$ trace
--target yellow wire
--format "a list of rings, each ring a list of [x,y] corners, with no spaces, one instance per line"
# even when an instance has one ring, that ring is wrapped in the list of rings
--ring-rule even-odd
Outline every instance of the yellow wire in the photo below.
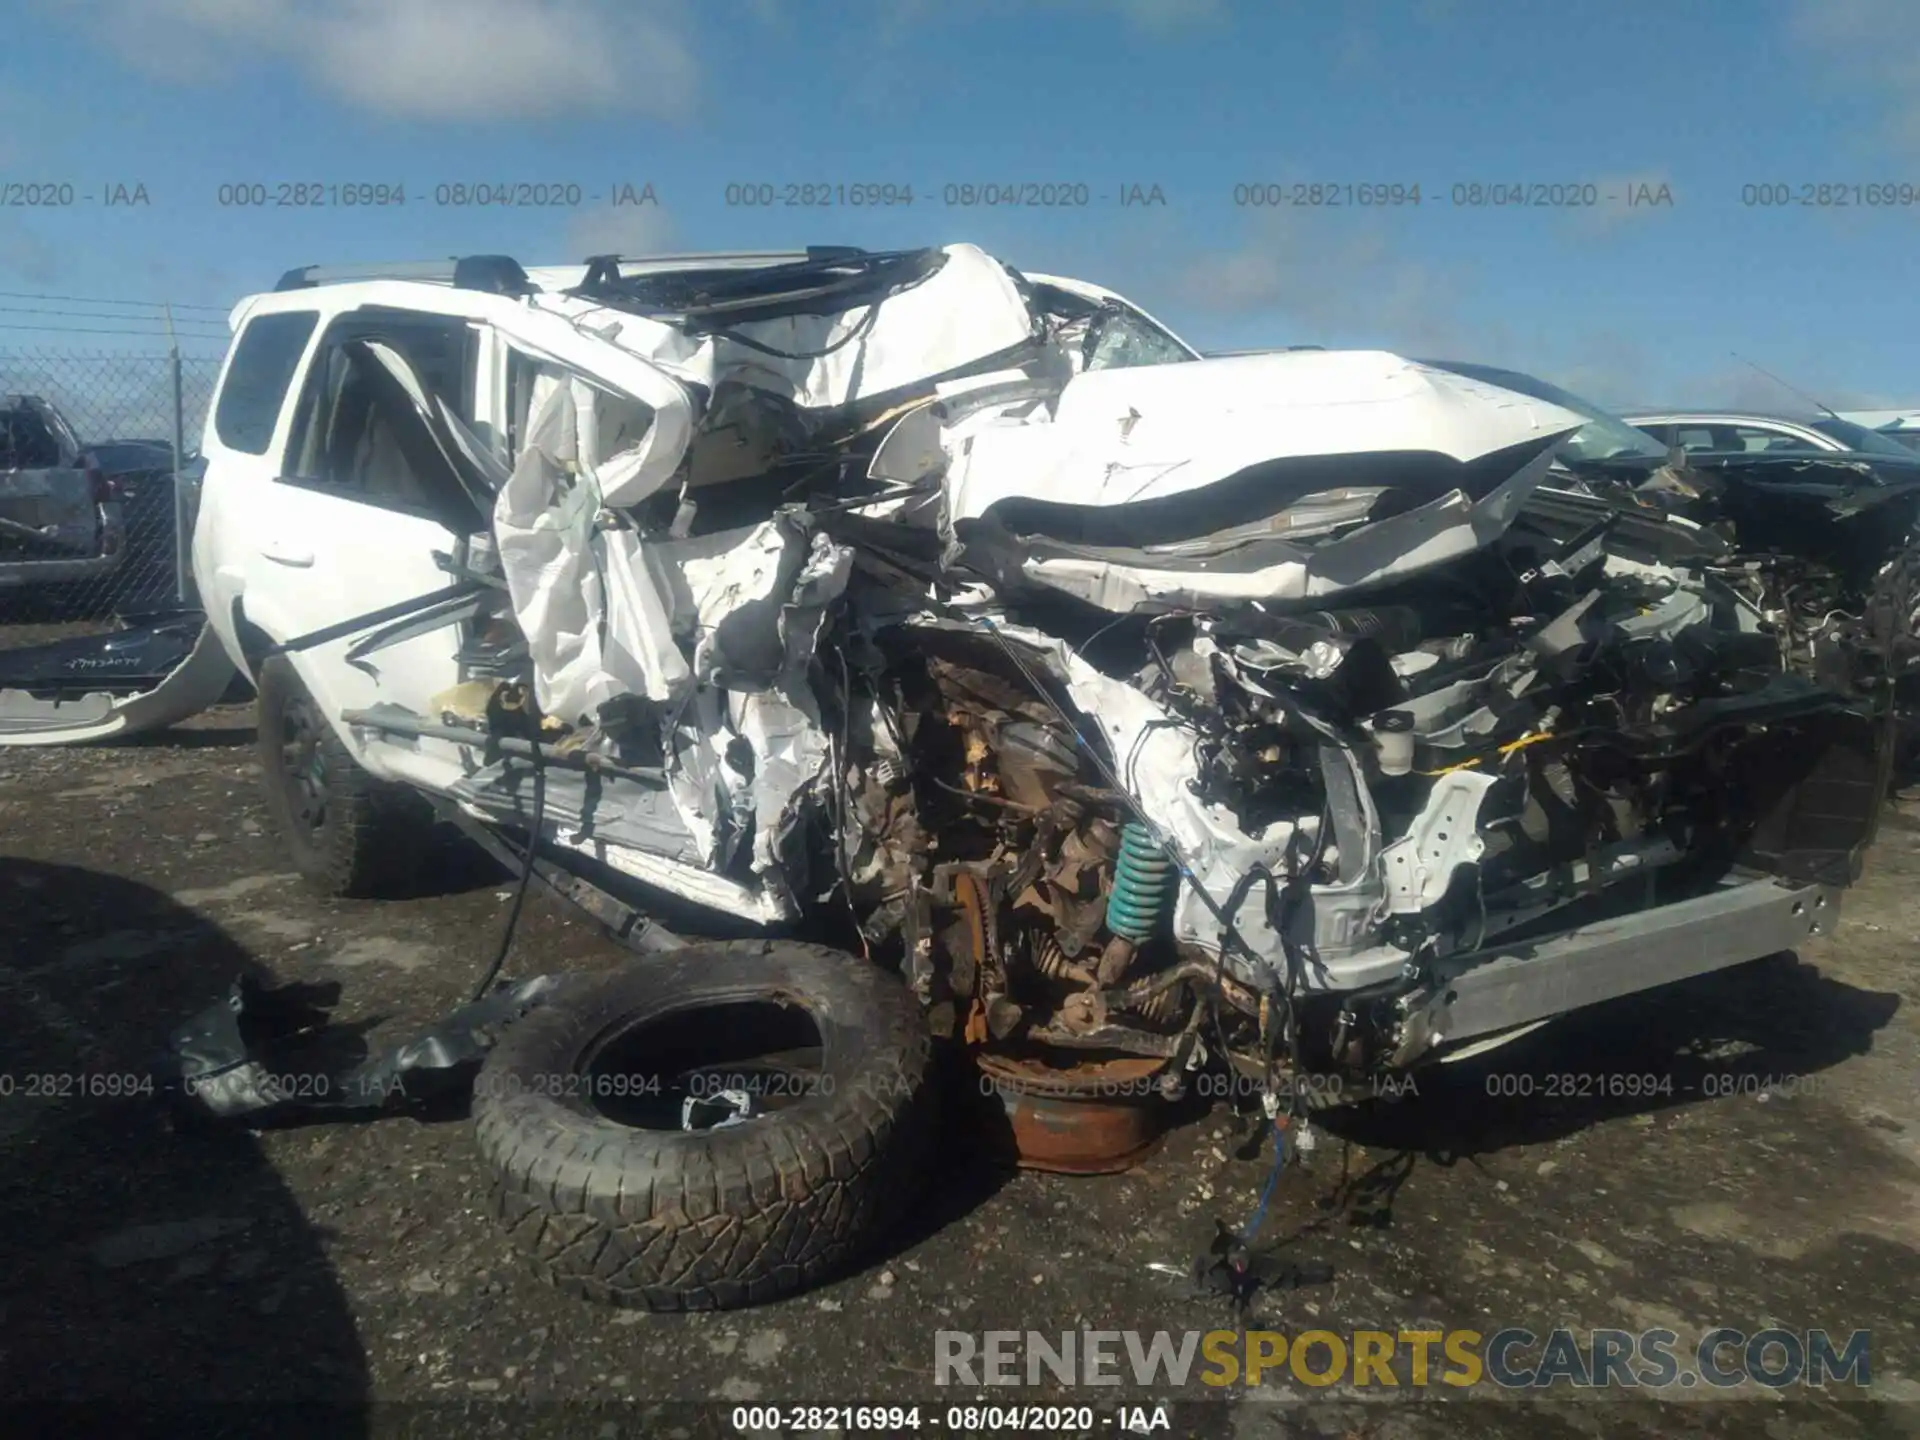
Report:
[[[1503,758],[1536,743],[1552,738],[1552,731],[1540,731],[1528,734],[1498,747],[1496,754]],[[1435,777],[1478,766],[1485,757],[1478,756],[1438,770],[1415,772],[1424,776]]]
[[[1546,731],[1542,731],[1529,734],[1499,747],[1499,754],[1504,756],[1545,740],[1552,738],[1552,732]]]

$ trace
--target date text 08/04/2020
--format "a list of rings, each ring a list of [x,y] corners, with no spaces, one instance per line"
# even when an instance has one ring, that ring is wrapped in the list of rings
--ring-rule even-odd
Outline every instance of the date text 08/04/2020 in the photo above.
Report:
[[[988,1431],[1076,1434],[1113,1430],[1129,1433],[1150,1433],[1173,1429],[1166,1405],[1122,1405],[1110,1410],[1089,1405],[976,1405],[934,1406],[906,1405],[830,1405],[804,1404],[735,1406],[730,1416],[732,1430],[744,1434],[831,1430],[893,1434],[930,1429],[970,1434]]]

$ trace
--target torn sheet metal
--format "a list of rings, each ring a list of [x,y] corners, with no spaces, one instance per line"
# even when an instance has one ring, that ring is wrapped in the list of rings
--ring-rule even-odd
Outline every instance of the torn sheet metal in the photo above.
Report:
[[[963,629],[1017,646],[1097,731],[1118,785],[1175,851],[1186,874],[1171,919],[1175,941],[1217,956],[1246,984],[1272,985],[1297,946],[1318,988],[1358,988],[1398,975],[1408,951],[1382,938],[1383,921],[1433,908],[1435,886],[1389,873],[1452,824],[1421,812],[1408,839],[1390,845],[1366,770],[1370,753],[1328,730],[1317,749],[1326,809],[1248,826],[1202,772],[1200,731],[1128,675],[1103,671],[1056,634],[1006,622],[1003,605],[1048,589],[1122,615],[1258,602],[1268,613],[1405,581],[1489,549],[1533,511],[1582,571],[1597,552],[1576,543],[1594,521],[1585,497],[1540,496],[1558,442],[1585,422],[1570,410],[1378,352],[1320,352],[1108,371],[1013,367],[945,382],[889,420],[865,471],[888,486],[861,519],[889,537],[917,532],[945,553],[923,575],[969,581],[940,612],[892,562],[870,563],[853,624],[870,635],[894,624]],[[536,640],[535,665],[551,694],[591,706],[623,693],[654,705],[677,831],[646,836],[663,817],[659,791],[633,805],[606,789],[564,812],[558,841],[648,884],[762,923],[797,917],[811,897],[795,837],[809,808],[840,803],[820,782],[835,760],[809,669],[822,631],[856,564],[887,553],[830,539],[797,507],[733,531],[666,534],[607,522],[593,498],[599,409],[562,397],[559,381],[539,406],[515,499],[546,507],[544,552],[509,532],[539,529],[502,494],[500,552],[532,578],[513,589],[516,615]],[[1463,750],[1496,733],[1509,709],[1540,684],[1542,667],[1586,634],[1576,606],[1564,644],[1547,624],[1522,648],[1434,686],[1421,680],[1400,707],[1410,743]],[[1673,637],[1707,613],[1697,592],[1675,593],[1663,563],[1677,548],[1692,559],[1712,548],[1651,521],[1633,527],[1643,562],[1607,555],[1608,574],[1647,590],[1647,604],[1620,624],[1624,639]],[[1256,634],[1194,652],[1248,694],[1281,704],[1298,680],[1336,684],[1350,647],[1329,644],[1298,653]],[[1280,912],[1247,877],[1279,886],[1304,840],[1328,867],[1282,937]],[[1404,681],[1448,659],[1442,652],[1403,649],[1378,662]],[[1435,789],[1434,806],[1489,783],[1469,774]],[[466,798],[499,813],[485,776]],[[1168,515],[1190,528],[1168,538]]]
[[[550,776],[547,844],[699,905],[766,926],[836,901],[921,984],[938,1034],[1005,1040],[1036,1015],[1047,1044],[1069,1032],[1172,1055],[1186,1000],[1127,971],[1172,960],[1263,1028],[1283,988],[1344,992],[1401,982],[1426,958],[1564,901],[1558,880],[1533,895],[1517,885],[1619,843],[1701,827],[1740,785],[1688,783],[1693,809],[1669,808],[1667,713],[1744,684],[1760,619],[1698,581],[1706,534],[1541,490],[1557,451],[1588,417],[1546,401],[1382,352],[1307,352],[1198,361],[1113,297],[1028,281],[970,246],[934,251],[819,253],[768,266],[764,289],[700,270],[672,282],[603,265],[571,295],[454,298],[534,379],[490,397],[518,456],[495,490],[493,539],[513,615],[467,625],[525,637],[463,634],[460,663],[532,688],[557,745],[603,762]],[[478,736],[428,789],[504,830],[531,826],[529,752],[511,753],[504,723],[491,749]],[[1499,867],[1492,920],[1460,872]],[[1632,762],[1603,766],[1592,731],[1616,731]],[[1115,898],[1148,917],[1125,933],[1108,921]],[[1488,819],[1469,799],[1532,804]],[[1270,1065],[1272,1033],[1242,1048]],[[1100,989],[1063,995],[1092,967]],[[1564,802],[1584,778],[1591,804]]]
[[[1554,457],[1544,449],[1481,500],[1457,488],[1426,504],[1364,525],[1311,548],[1278,540],[1245,542],[1236,537],[1221,545],[1176,557],[1165,554],[1176,547],[1143,546],[1121,559],[1028,541],[1018,572],[1029,580],[1117,613],[1153,608],[1200,607],[1228,600],[1252,600],[1280,604],[1314,601],[1416,575],[1485,546],[1508,528],[1545,477]],[[961,544],[957,554],[968,557],[981,546]]]
[[[670,788],[687,828],[705,839],[713,868],[725,871],[741,844],[750,848],[752,873],[769,889],[769,901],[783,911],[793,908],[776,838],[788,825],[788,813],[822,772],[829,747],[807,676],[827,610],[844,592],[851,569],[851,552],[819,533],[809,535],[795,515],[783,514],[749,532],[726,551],[672,563],[670,553],[655,558],[675,570],[675,590],[684,597],[695,636],[692,665],[701,686],[676,733],[680,766],[670,773]]]
[[[164,727],[187,718],[217,703],[237,675],[217,636],[197,612],[160,617],[108,635],[72,639],[0,653],[0,745],[52,745],[90,741]]]
[[[337,999],[338,987],[295,984],[268,989],[241,977],[226,997],[176,1028],[153,1072],[160,1092],[191,1114],[265,1125],[313,1112],[379,1112],[405,1109],[466,1086],[503,1027],[589,977],[559,974],[503,983],[484,998],[461,1006],[407,1042],[353,1063],[327,1065],[299,1057],[313,1042],[296,1050],[294,1042],[328,1023],[327,1008]]]
[[[1583,418],[1558,407],[1486,386],[1381,351],[1289,353],[1087,372],[1068,381],[1055,407],[1004,415],[971,431],[953,452],[948,472],[949,524],[980,518],[1010,499],[1086,508],[1135,504],[1196,491],[1255,465],[1286,460],[1333,460],[1339,457],[1425,457],[1436,476],[1517,447],[1546,445],[1580,427]]]
[[[964,368],[1028,342],[1034,331],[1034,318],[1006,266],[976,246],[958,243],[942,248],[943,261],[925,280],[875,302],[832,313],[745,322],[702,336],[577,297],[542,294],[531,303],[566,318],[678,378],[713,391],[723,380],[785,399],[806,412],[830,409],[919,384],[927,378]]]
[[[529,643],[538,699],[544,712],[577,722],[619,694],[636,694],[664,702],[685,691],[690,671],[668,640],[667,607],[647,570],[634,564],[631,546],[610,544],[597,523],[606,502],[598,480],[599,391],[578,379],[549,385],[539,394],[523,449],[497,500],[494,523],[496,545],[516,616]],[[624,494],[658,487],[680,457],[653,455],[644,438],[628,445],[609,461]]]
[[[528,439],[495,511],[495,537],[517,619],[528,640],[541,710],[562,718],[590,719],[615,697],[635,696],[658,707],[669,752],[668,788],[693,854],[680,857],[725,873],[741,845],[750,846],[763,879],[775,871],[771,829],[826,758],[823,737],[762,750],[728,716],[728,692],[785,692],[788,717],[812,712],[805,676],[826,611],[847,586],[852,552],[809,530],[798,512],[783,512],[754,527],[695,538],[649,537],[605,522],[609,498],[600,485],[609,468],[646,448],[640,421],[578,379],[537,389]],[[578,842],[617,844],[623,836],[616,796],[586,795],[570,829]],[[625,471],[620,493],[630,502],[659,481],[639,461]],[[758,763],[734,765],[734,745],[745,738]],[[789,717],[768,731],[797,736],[802,727]],[[595,835],[598,813],[613,808],[613,823]],[[771,697],[750,712],[762,720],[777,704]],[[620,447],[610,463],[597,458],[604,443]],[[769,777],[787,783],[778,793],[768,791]]]

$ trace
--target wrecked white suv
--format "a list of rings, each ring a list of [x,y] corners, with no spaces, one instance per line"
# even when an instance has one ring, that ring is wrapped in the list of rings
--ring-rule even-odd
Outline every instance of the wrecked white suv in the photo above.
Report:
[[[907,1196],[931,1122],[933,1048],[977,1066],[1020,1159],[1059,1170],[1117,1169],[1150,1148],[1163,1106],[1202,1071],[1231,1071],[1276,1114],[1337,1083],[1362,1096],[1413,1065],[1473,1052],[1570,1010],[1788,948],[1828,928],[1871,836],[1884,779],[1881,719],[1787,672],[1760,611],[1714,579],[1707,531],[1543,486],[1556,447],[1585,417],[1475,379],[1380,352],[1293,352],[1204,360],[1137,307],[1094,285],[1020,272],[967,244],[913,251],[686,257],[528,272],[503,256],[363,279],[301,271],[241,305],[207,433],[194,571],[212,628],[258,685],[260,742],[273,809],[302,872],[336,894],[372,894],[404,875],[432,809],[554,886],[648,958],[532,1005],[490,1052],[474,1101],[500,1216],[562,1283],[654,1307],[728,1305],[784,1292],[827,1272]]]

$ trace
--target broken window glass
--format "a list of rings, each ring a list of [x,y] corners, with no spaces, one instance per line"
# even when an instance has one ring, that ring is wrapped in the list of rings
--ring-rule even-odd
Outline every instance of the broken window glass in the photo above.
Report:
[[[1096,321],[1085,369],[1090,370],[1124,368],[1180,362],[1194,358],[1184,345],[1145,317],[1128,309],[1117,308]]]

